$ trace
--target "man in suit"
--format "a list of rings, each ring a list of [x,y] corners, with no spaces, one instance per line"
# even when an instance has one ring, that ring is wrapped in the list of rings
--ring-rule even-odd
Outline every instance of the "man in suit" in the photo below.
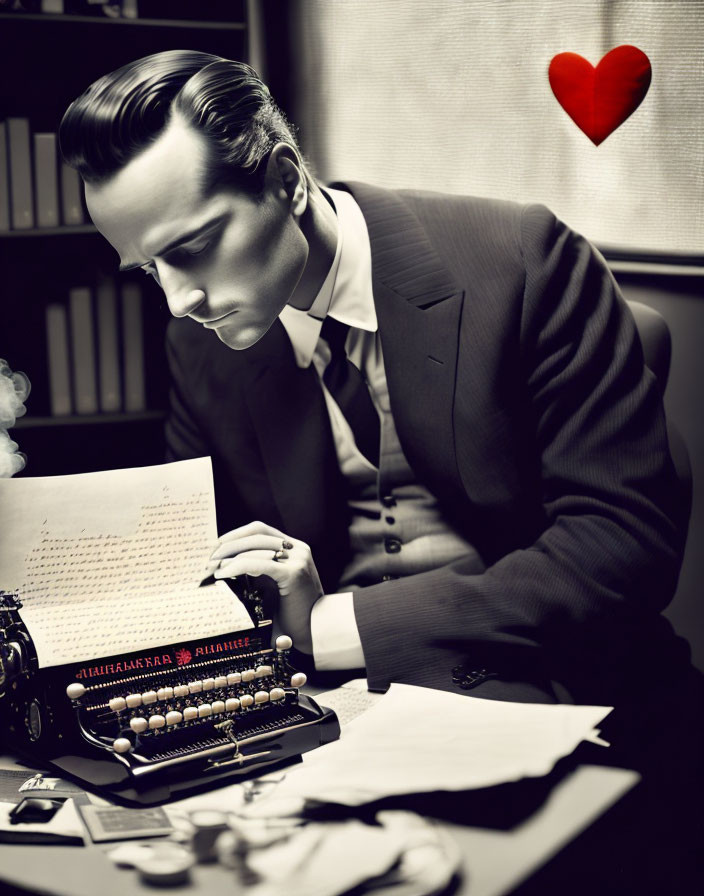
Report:
[[[173,386],[167,437],[170,459],[212,455],[221,535],[210,566],[217,577],[268,576],[278,587],[277,621],[319,672],[364,668],[372,688],[400,681],[506,699],[614,702],[634,693],[657,662],[658,683],[673,680],[686,664],[686,651],[659,613],[673,595],[681,558],[682,534],[659,387],[645,366],[633,321],[600,255],[543,207],[351,184],[318,185],[307,169],[292,133],[257,75],[247,66],[198,53],[173,51],[138,61],[96,82],[66,113],[60,135],[64,156],[83,176],[90,216],[119,253],[122,269],[141,268],[159,281],[174,316],[167,338]]]

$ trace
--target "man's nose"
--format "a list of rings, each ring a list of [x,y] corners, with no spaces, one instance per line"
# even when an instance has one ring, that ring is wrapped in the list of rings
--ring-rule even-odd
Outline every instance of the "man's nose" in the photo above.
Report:
[[[205,292],[194,285],[190,279],[167,265],[157,263],[157,267],[160,283],[165,294],[170,311],[173,316],[179,318],[187,316],[197,308],[205,299]]]

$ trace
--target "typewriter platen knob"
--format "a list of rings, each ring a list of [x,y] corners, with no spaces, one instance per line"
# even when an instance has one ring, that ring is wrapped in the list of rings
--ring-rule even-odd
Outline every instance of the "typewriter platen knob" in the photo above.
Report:
[[[276,651],[283,651],[291,649],[293,645],[292,639],[287,635],[281,635],[277,637],[275,644],[276,644]]]
[[[75,700],[80,699],[86,692],[86,688],[82,683],[78,682],[73,682],[67,686],[66,691],[67,695],[70,699]]]
[[[295,688],[299,688],[304,686],[307,680],[307,676],[302,672],[295,672],[291,677],[291,686]]]
[[[127,738],[123,737],[116,738],[113,743],[113,748],[115,752],[121,754],[126,753],[132,750],[132,745],[131,741]]]

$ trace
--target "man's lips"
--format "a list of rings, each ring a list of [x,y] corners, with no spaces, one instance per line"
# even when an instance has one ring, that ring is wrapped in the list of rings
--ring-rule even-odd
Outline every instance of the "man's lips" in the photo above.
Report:
[[[236,309],[228,312],[224,315],[218,318],[209,320],[199,321],[205,328],[211,329],[215,329],[219,326],[225,321],[232,315],[237,313]]]

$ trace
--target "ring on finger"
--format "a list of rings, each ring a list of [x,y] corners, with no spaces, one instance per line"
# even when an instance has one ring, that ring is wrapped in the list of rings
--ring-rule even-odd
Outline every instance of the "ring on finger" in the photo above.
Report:
[[[285,551],[292,550],[294,546],[290,541],[286,540],[285,539],[282,543],[282,549]]]
[[[273,558],[272,556],[273,561],[277,562],[280,560],[285,559],[289,556],[285,550],[278,550],[273,552]]]

